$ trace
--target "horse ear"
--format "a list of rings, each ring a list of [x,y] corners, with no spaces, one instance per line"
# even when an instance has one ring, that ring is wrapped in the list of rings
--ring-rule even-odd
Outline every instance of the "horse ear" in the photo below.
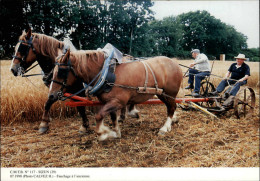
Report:
[[[64,63],[67,63],[69,59],[70,55],[70,49],[68,49],[64,57]]]
[[[31,37],[32,33],[30,26],[26,32],[26,39],[29,39]]]

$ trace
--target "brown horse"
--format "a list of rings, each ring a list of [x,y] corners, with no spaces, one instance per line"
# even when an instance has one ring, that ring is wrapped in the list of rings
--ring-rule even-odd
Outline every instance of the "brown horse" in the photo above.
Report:
[[[36,33],[32,33],[30,28],[27,33],[23,32],[23,34],[19,37],[19,41],[15,48],[15,53],[10,69],[14,76],[21,75],[29,67],[30,67],[36,60],[44,73],[43,80],[46,86],[50,86],[52,76],[52,72],[55,65],[55,59],[58,55],[62,55],[63,50],[65,46],[64,42],[58,40],[52,37],[42,34]],[[40,124],[39,133],[46,133],[49,127],[48,125],[49,119],[49,111],[51,107],[55,100],[48,100],[45,104],[45,113],[42,119],[42,123]],[[82,118],[82,125],[79,130],[81,133],[85,133],[88,131],[89,125],[85,112],[85,107],[77,107],[77,109],[80,114]],[[81,80],[77,80],[74,84],[70,86],[67,90],[70,93],[75,93],[84,88]],[[132,105],[129,109],[133,115],[133,117],[138,117],[136,111]],[[122,109],[122,112],[120,116],[121,120],[125,119],[125,109]],[[79,96],[85,97],[85,92],[80,92]]]
[[[111,91],[107,93],[104,92],[98,95],[98,98],[104,105],[96,115],[96,131],[99,136],[100,141],[110,138],[120,138],[121,134],[116,115],[116,111],[124,107],[128,104],[136,104],[141,103],[153,97],[155,93],[141,93],[137,91],[139,87],[143,87],[145,83],[148,89],[154,86],[157,81],[157,88],[164,91],[161,93],[158,92],[157,97],[167,106],[167,120],[164,125],[160,130],[159,133],[163,134],[171,130],[171,123],[177,118],[173,116],[176,108],[175,98],[179,90],[182,80],[182,73],[181,69],[177,63],[169,58],[160,56],[160,57],[151,58],[144,61],[139,61],[117,65],[115,72],[116,78],[115,83]],[[104,62],[104,54],[100,51],[83,51],[76,53],[67,51],[67,53],[58,59],[57,65],[54,69],[53,78],[49,91],[49,99],[56,99],[60,93],[66,91],[62,85],[66,85],[68,86],[72,84],[78,79],[81,79],[88,84],[102,69]],[[105,126],[102,119],[109,114],[112,116],[113,126],[115,131],[110,130],[109,127]],[[66,74],[61,75],[60,70],[67,70]],[[149,67],[150,71],[146,68]]]
[[[64,47],[64,43],[44,34],[32,33],[30,28],[27,33],[23,32],[23,34],[19,37],[19,41],[15,48],[15,53],[10,69],[12,73],[16,76],[22,73],[36,61],[37,61],[45,75],[43,79],[46,86],[47,86],[51,83],[52,73],[53,69],[55,65],[55,58],[59,55],[61,55]],[[42,121],[39,127],[39,131],[41,134],[47,132],[49,128],[48,123],[50,121],[48,113],[51,106],[55,101],[49,100],[45,103],[45,113],[42,118]],[[89,123],[85,111],[85,107],[77,107],[77,109],[80,114],[82,118],[82,124],[79,130],[82,133],[86,133],[89,129]],[[74,93],[84,88],[81,80],[76,80],[72,86],[66,90],[69,92]],[[81,96],[85,96],[84,91],[78,95]]]

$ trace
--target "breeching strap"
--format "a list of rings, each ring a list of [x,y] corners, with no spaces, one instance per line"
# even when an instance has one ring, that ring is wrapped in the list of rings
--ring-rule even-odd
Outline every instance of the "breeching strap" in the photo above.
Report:
[[[143,63],[144,67],[145,67],[146,75],[144,87],[144,92],[146,90],[148,82],[148,73],[147,66],[149,68],[151,72],[154,79],[156,90],[158,90],[158,84],[156,78],[152,69],[149,64],[143,61],[140,62]]]

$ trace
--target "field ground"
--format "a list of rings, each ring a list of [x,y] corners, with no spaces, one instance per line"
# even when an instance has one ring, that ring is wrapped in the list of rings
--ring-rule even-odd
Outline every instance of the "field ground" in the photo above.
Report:
[[[120,123],[122,138],[98,143],[96,134],[94,132],[95,124],[94,115],[88,110],[88,117],[90,121],[91,131],[85,135],[77,133],[81,123],[79,115],[68,118],[56,113],[62,112],[58,107],[64,103],[57,103],[53,115],[48,134],[40,135],[37,133],[39,122],[35,117],[40,117],[42,113],[42,109],[47,93],[39,94],[39,91],[35,91],[30,82],[20,78],[15,78],[11,76],[1,66],[1,167],[259,167],[259,89],[254,86],[257,96],[257,104],[253,114],[237,120],[232,110],[218,119],[213,119],[199,111],[195,110],[185,111],[179,109],[179,122],[172,125],[172,131],[164,136],[156,135],[166,119],[166,109],[164,105],[138,105],[141,117],[139,119],[127,118],[124,123]],[[252,65],[252,79],[249,85],[256,85],[259,80],[259,69],[254,67],[260,63]],[[220,62],[216,62],[214,66],[213,73],[223,76],[225,72],[223,67],[218,69],[217,68]],[[10,120],[3,120],[3,115],[7,118],[13,111],[17,115]],[[41,80],[29,79],[37,86],[42,86]],[[33,105],[27,110],[26,108],[30,102],[37,102],[39,105]],[[30,92],[30,100],[24,95],[26,91]],[[111,124],[110,118],[106,118],[105,124]],[[190,61],[179,61],[183,64],[187,65]],[[8,64],[5,61],[2,65]],[[229,61],[224,64],[231,64]],[[19,79],[19,83],[14,81]],[[40,113],[35,113],[35,109]],[[33,119],[27,115],[32,115]],[[215,79],[216,83],[220,80]],[[33,111],[27,114],[29,110]],[[24,100],[22,104],[19,103]]]

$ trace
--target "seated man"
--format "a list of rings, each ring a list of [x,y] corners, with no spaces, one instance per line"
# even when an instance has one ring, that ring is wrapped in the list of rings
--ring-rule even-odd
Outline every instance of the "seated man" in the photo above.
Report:
[[[199,96],[200,86],[201,86],[201,82],[205,77],[206,76],[210,75],[210,64],[208,59],[206,55],[202,53],[201,54],[199,49],[194,49],[190,52],[192,53],[192,57],[195,58],[195,61],[189,65],[190,69],[189,70],[189,78],[188,80],[189,86],[185,87],[185,89],[193,89],[194,87],[193,85],[194,81],[194,77],[195,75],[195,88],[193,92],[192,91],[192,96],[196,96],[195,97]],[[191,68],[194,67],[195,69]]]
[[[246,59],[244,54],[240,54],[236,57],[233,57],[236,59],[236,63],[231,64],[231,65],[229,68],[224,80],[222,80],[216,89],[216,91],[212,92],[212,95],[217,96],[218,96],[218,93],[222,92],[225,88],[227,86],[230,84],[230,85],[234,85],[230,92],[229,92],[231,99],[236,95],[239,90],[241,85],[245,85],[247,82],[247,80],[250,75],[250,67],[245,63],[244,62]],[[232,79],[230,80],[226,80],[230,77]],[[229,76],[231,75],[231,77]]]

